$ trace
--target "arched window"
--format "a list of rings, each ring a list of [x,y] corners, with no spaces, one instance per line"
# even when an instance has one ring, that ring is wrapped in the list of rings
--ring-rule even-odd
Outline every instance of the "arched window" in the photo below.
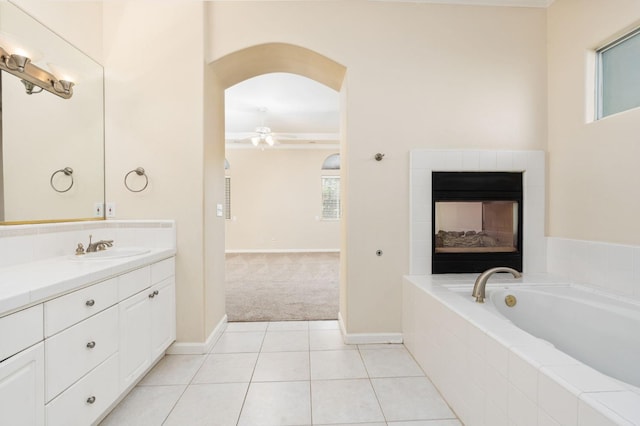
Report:
[[[340,170],[340,155],[339,153],[335,153],[328,156],[324,161],[322,165],[322,170]]]

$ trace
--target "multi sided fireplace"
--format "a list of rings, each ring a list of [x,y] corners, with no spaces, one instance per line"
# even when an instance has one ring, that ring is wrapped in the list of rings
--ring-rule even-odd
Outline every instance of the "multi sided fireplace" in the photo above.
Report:
[[[479,272],[497,266],[508,266],[522,272],[523,210],[523,198],[522,173],[500,172],[432,172],[432,274]]]

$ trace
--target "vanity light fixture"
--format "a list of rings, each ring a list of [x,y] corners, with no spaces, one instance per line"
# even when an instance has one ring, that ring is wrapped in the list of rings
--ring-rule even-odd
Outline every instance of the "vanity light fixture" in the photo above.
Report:
[[[33,64],[30,57],[19,53],[9,53],[4,47],[0,46],[0,69],[9,73],[19,78],[25,86],[26,93],[29,95],[39,93],[45,90],[65,99],[69,99],[73,94],[73,82],[68,80],[55,78],[56,76]]]
[[[20,72],[24,72],[26,65],[30,62],[30,58],[22,55],[16,54],[3,54],[3,57],[2,57],[4,65],[10,70]]]
[[[72,76],[71,76],[70,72],[61,67],[57,65],[52,63],[48,63],[47,66],[57,78],[58,80],[52,81],[53,89],[58,93],[70,94],[75,81],[78,79]]]
[[[70,96],[72,88],[74,84],[73,82],[65,80],[58,80],[56,81],[52,81],[53,86],[54,90],[58,93],[63,93]]]

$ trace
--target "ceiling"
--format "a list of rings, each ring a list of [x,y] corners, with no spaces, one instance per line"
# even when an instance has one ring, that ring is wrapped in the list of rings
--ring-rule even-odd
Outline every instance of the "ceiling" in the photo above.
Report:
[[[227,147],[251,147],[250,137],[255,135],[255,128],[265,126],[270,128],[280,146],[329,146],[335,150],[339,139],[339,93],[306,77],[287,73],[271,73],[249,79],[229,88],[225,92],[225,123]]]
[[[369,0],[372,1],[397,2],[410,3],[422,3],[445,4],[457,4],[466,5],[487,6],[532,7],[547,7],[555,0]]]

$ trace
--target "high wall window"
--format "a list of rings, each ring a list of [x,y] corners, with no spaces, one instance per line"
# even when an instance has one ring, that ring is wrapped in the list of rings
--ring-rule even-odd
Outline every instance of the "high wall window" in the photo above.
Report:
[[[598,78],[597,115],[598,119],[640,106],[640,28],[597,50],[597,72]]]
[[[321,176],[322,188],[322,219],[329,220],[335,220],[340,219],[341,215],[340,194],[340,176]]]

